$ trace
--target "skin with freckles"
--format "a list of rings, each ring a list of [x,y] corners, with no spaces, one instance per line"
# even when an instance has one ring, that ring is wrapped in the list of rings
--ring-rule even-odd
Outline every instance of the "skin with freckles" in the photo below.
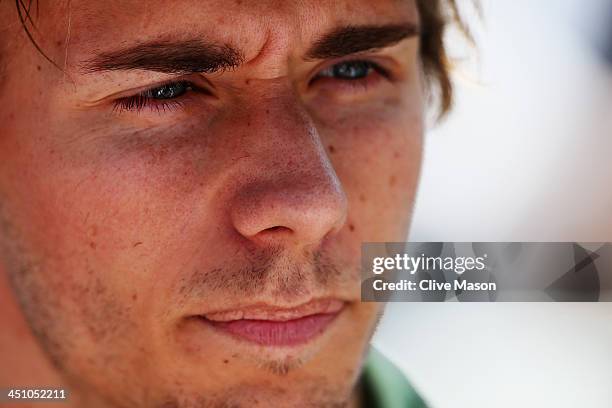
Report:
[[[175,1],[170,8],[166,2],[72,0],[68,2],[41,2],[35,39],[62,71],[43,58],[25,37],[12,2],[0,3],[2,21],[15,21],[6,31],[6,64],[0,92],[0,308],[0,365],[14,367],[13,372],[0,371],[0,385],[63,386],[71,391],[70,407],[297,407],[358,405],[356,385],[363,357],[381,310],[380,304],[360,303],[360,243],[405,240],[421,164],[423,105],[423,77],[418,56],[418,12],[413,1]],[[292,316],[312,313],[312,300],[338,300],[344,305],[327,327],[307,342],[293,346],[259,344],[234,337],[204,322],[203,316],[218,313],[242,317],[242,311]],[[145,56],[166,50],[147,62]]]

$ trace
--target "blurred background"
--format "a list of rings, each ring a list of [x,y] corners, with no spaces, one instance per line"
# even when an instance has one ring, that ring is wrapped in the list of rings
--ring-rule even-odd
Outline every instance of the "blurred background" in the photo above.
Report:
[[[467,58],[456,73],[456,108],[444,122],[430,127],[426,140],[424,169],[410,237],[411,241],[612,241],[612,0],[481,0],[483,23],[476,23],[474,13],[467,9],[466,18],[477,26],[478,62]],[[553,303],[459,304],[392,303],[374,338],[374,344],[401,367],[432,408],[527,407],[612,407],[612,303]],[[453,56],[464,58],[465,47],[453,32],[449,35]],[[458,1],[460,7],[468,2]]]

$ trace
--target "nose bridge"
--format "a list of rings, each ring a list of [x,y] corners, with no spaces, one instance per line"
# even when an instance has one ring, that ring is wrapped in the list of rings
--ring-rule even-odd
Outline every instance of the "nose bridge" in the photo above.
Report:
[[[251,107],[249,111],[249,122],[254,129],[253,136],[258,139],[258,146],[276,149],[282,148],[287,154],[307,155],[314,154],[322,158],[324,151],[321,147],[320,136],[313,121],[302,104],[298,95],[287,87],[283,87],[277,91],[271,91],[272,95],[262,95],[252,98]]]
[[[346,195],[321,142],[316,126],[297,96],[287,89],[267,97],[252,98],[247,110],[243,142],[248,143],[249,159],[248,172],[237,193],[232,210],[232,218],[235,228],[244,236],[253,240],[285,240],[289,236],[303,244],[312,244],[318,242],[329,233],[340,228],[346,217]]]
[[[300,184],[304,184],[310,180],[316,181],[317,185],[330,184],[340,184],[323,146],[320,135],[314,122],[300,101],[298,96],[287,89],[270,96],[262,96],[251,98],[252,102],[246,113],[248,117],[243,123],[247,124],[246,135],[246,141],[249,145],[248,151],[257,157],[257,164],[258,172],[262,175],[269,174],[279,182],[284,178],[299,178]]]

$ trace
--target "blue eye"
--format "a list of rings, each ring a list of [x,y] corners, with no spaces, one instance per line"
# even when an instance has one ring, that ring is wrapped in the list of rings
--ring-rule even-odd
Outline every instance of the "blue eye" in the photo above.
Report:
[[[185,93],[190,89],[190,84],[184,81],[178,82],[171,83],[155,88],[142,92],[142,96],[154,99],[172,99],[181,96]]]
[[[320,72],[318,76],[323,77],[330,77],[345,80],[356,80],[365,78],[374,71],[379,69],[377,65],[368,61],[354,60],[356,61],[347,61],[336,64]]]
[[[126,111],[140,111],[145,108],[150,108],[159,112],[168,110],[182,106],[181,99],[188,91],[198,91],[192,83],[185,81],[169,82],[163,85],[143,91],[133,96],[122,98],[115,102],[114,110],[119,112]]]

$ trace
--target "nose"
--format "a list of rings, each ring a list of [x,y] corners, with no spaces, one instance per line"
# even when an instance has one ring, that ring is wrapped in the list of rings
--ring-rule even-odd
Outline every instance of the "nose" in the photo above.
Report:
[[[249,123],[247,140],[250,146],[244,179],[231,204],[231,219],[235,229],[244,237],[259,245],[281,244],[286,245],[292,244],[302,247],[320,245],[325,238],[341,229],[345,222],[347,214],[347,199],[341,183],[326,153],[314,122],[296,98],[289,96],[264,101],[251,109],[245,123]]]

